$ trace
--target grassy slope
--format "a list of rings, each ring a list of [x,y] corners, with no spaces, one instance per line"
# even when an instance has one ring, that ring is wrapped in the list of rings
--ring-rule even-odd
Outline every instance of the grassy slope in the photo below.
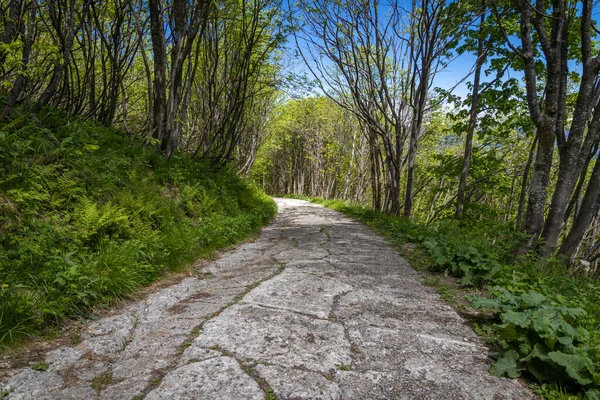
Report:
[[[84,314],[89,307],[118,299],[155,280],[168,271],[181,270],[198,257],[209,257],[216,250],[230,245],[256,231],[274,215],[276,207],[271,199],[227,170],[215,171],[183,154],[177,154],[168,161],[151,151],[144,151],[140,141],[109,128],[70,119],[59,112],[46,110],[38,116],[20,115],[0,126],[0,347],[18,337],[38,332],[48,325],[77,314]]]
[[[478,293],[485,292],[485,298],[471,298],[472,304],[491,309],[492,314],[482,315],[475,329],[499,350],[498,360],[491,371],[499,375],[513,377],[523,374],[534,381],[539,382],[538,393],[550,399],[600,399],[600,286],[598,282],[572,275],[558,263],[550,262],[544,264],[526,259],[515,260],[513,250],[520,240],[519,233],[506,226],[483,223],[460,226],[454,220],[425,225],[379,213],[362,206],[351,205],[337,200],[312,199],[308,199],[343,213],[361,221],[386,238],[408,259],[415,268],[441,273],[448,272],[466,286],[479,288]],[[454,305],[462,303],[465,299],[454,299]],[[448,288],[444,286],[439,290],[447,292]]]

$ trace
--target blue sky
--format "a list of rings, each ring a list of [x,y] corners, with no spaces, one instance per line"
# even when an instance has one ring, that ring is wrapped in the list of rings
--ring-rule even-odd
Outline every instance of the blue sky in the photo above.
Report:
[[[433,82],[433,87],[438,87],[448,90],[455,87],[453,94],[463,97],[469,93],[467,82],[472,81],[472,75],[465,79],[463,78],[471,71],[475,63],[476,58],[474,54],[465,53],[452,61],[445,69],[438,72]],[[313,77],[300,57],[293,62],[291,56],[295,51],[295,45],[292,38],[289,43],[290,51],[288,58],[292,63],[291,72],[302,75],[305,74],[309,79],[313,79]],[[600,3],[596,2],[594,6],[593,17],[594,21],[600,21]],[[507,71],[506,78],[513,77],[520,80],[524,77],[522,73],[514,71]],[[576,70],[581,67],[574,62],[569,64],[571,70]],[[487,78],[484,74],[481,81],[488,81],[494,77]],[[459,82],[464,79],[462,83]]]
[[[467,82],[472,81],[472,75],[465,80],[464,78],[472,69],[474,65],[476,57],[472,54],[467,53],[460,56],[455,59],[444,69],[438,72],[433,83],[433,87],[439,87],[443,89],[448,90],[456,86],[453,93],[464,98],[469,92],[467,86]],[[293,55],[296,49],[292,47],[293,43],[290,43],[289,55],[287,59],[291,64],[288,69],[291,72],[298,75],[305,75],[312,81],[313,77],[301,58],[296,59]],[[320,93],[319,89],[315,88],[315,92]],[[482,80],[487,80],[483,76]],[[462,83],[458,83],[462,80],[464,80]]]

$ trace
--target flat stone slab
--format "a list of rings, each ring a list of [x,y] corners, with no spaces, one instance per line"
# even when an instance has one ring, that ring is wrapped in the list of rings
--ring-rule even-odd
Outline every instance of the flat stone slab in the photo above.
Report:
[[[41,360],[48,364],[45,372],[24,368],[8,370],[0,386],[4,399],[199,399],[234,400],[275,398],[284,400],[445,399],[532,399],[536,398],[521,382],[494,377],[488,373],[490,362],[487,348],[455,311],[442,301],[434,290],[421,284],[417,273],[382,239],[361,224],[323,207],[299,200],[275,199],[280,209],[275,221],[265,228],[258,239],[225,253],[217,260],[198,268],[198,275],[161,289],[109,316],[88,324],[78,345],[71,347],[53,347]]]
[[[254,399],[259,400],[264,399],[264,393],[256,382],[241,369],[237,361],[229,357],[220,357],[192,363],[178,368],[166,375],[158,388],[150,392],[145,398],[149,400],[175,399],[209,399],[220,400],[243,399]]]
[[[336,365],[343,363],[347,365],[351,362],[350,344],[345,338],[343,325],[330,321],[288,311],[244,304],[239,304],[223,312],[219,317],[206,323],[200,336],[192,343],[191,347],[214,348],[233,354],[238,359],[271,363],[287,367],[301,368],[326,374],[336,371]]]
[[[332,311],[335,297],[352,290],[351,286],[337,279],[300,272],[291,272],[285,271],[276,277],[262,284],[244,297],[243,301],[250,304],[274,308],[311,315],[323,319],[327,319]],[[296,282],[293,286],[289,286],[289,282]]]
[[[336,400],[341,399],[342,392],[337,383],[331,378],[326,378],[320,374],[303,370],[284,368],[276,366],[259,365],[256,370],[271,386],[277,398],[286,399],[303,399]]]

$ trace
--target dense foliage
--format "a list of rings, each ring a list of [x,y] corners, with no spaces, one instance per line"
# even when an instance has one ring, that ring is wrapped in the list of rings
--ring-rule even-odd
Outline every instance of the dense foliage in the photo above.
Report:
[[[45,110],[36,116],[17,112],[13,119],[0,124],[0,300],[0,345],[25,334],[37,332],[46,325],[77,314],[85,314],[90,307],[122,298],[135,289],[148,284],[167,272],[181,270],[199,256],[208,257],[216,250],[235,243],[263,225],[275,212],[275,204],[258,190],[244,182],[231,169],[215,169],[180,152],[167,159],[151,150],[144,150],[140,140],[113,129],[74,119],[59,111]]]

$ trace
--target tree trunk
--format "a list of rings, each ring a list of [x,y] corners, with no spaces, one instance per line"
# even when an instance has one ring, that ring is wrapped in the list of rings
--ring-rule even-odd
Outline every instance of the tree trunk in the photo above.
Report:
[[[555,125],[553,120],[546,120],[543,124],[537,131],[538,144],[532,177],[530,186],[528,204],[523,226],[525,232],[532,235],[538,235],[542,228],[544,220],[544,212],[550,178],[550,173],[554,148],[555,136]]]
[[[18,24],[23,23],[19,20],[21,20],[23,5],[23,0],[10,0],[8,8],[8,18],[4,24],[3,30],[0,34],[0,42],[6,44],[10,44],[14,40],[15,40],[18,34]],[[0,52],[0,65],[3,65],[6,58],[6,52]]]
[[[523,214],[526,202],[527,196],[527,186],[529,175],[533,162],[536,152],[537,142],[538,138],[535,136],[532,141],[531,147],[529,153],[528,159],[525,166],[523,173],[521,184],[521,191],[520,193],[518,210],[516,220],[516,229],[522,229],[523,221]]]
[[[565,225],[570,218],[574,213],[575,219],[581,207],[581,195],[586,179],[590,164],[594,155],[598,152],[598,147],[594,146],[588,154],[586,158],[580,171],[580,177],[574,192],[568,205],[565,214],[564,221]]]
[[[485,17],[485,12],[481,17],[479,29],[477,52],[477,57],[474,76],[469,120],[463,160],[457,196],[457,205],[455,217],[461,220],[464,214],[465,202],[465,196],[466,184],[469,172],[471,162],[473,137],[477,120],[479,101],[479,88],[480,84],[481,70],[485,60],[484,48],[483,25]]]
[[[380,159],[379,150],[377,146],[376,140],[373,133],[368,133],[369,140],[370,158],[371,176],[372,198],[372,203],[373,209],[380,211],[382,210],[381,197],[380,169]],[[368,130],[368,127],[363,129]]]
[[[4,119],[4,117],[12,115],[13,110],[19,99],[27,83],[27,71],[34,39],[34,32],[36,9],[32,4],[29,13],[29,23],[27,28],[22,18],[19,19],[18,30],[23,39],[22,62],[21,72],[20,70],[14,84],[9,93],[8,102],[0,116],[0,120]],[[11,8],[11,15],[13,10]]]
[[[186,0],[174,0],[171,9],[171,28],[175,42],[170,54],[171,58],[169,86],[167,87],[167,62],[166,43],[163,14],[164,8],[161,0],[149,0],[152,44],[154,57],[153,114],[152,119],[152,137],[160,141],[160,148],[169,158],[179,146],[182,135],[182,115],[183,83],[185,62],[191,51],[193,43],[197,35],[203,33],[208,17],[210,2],[206,0],[197,0],[190,3]],[[167,89],[169,93],[167,98]]]
[[[600,161],[597,159],[583,199],[581,210],[578,214],[569,233],[563,242],[558,252],[570,259],[571,259],[575,253],[584,234],[590,223],[597,213],[600,199]]]
[[[522,50],[516,50],[523,61],[528,107],[533,121],[536,127],[536,134],[538,141],[536,156],[531,182],[527,209],[523,226],[524,231],[532,236],[533,241],[537,238],[543,226],[545,208],[550,177],[554,144],[557,137],[557,118],[560,113],[559,108],[562,104],[560,100],[561,88],[561,52],[560,40],[554,40],[549,44],[546,26],[541,15],[545,11],[535,9],[529,1],[523,0],[518,3],[520,14],[520,31]],[[547,63],[545,82],[545,98],[542,106],[538,94],[538,88],[535,53],[533,38],[535,33],[543,39],[542,49]],[[554,29],[559,29],[565,16],[565,5],[560,2],[554,2],[553,7],[552,34],[562,38],[561,32],[554,32]],[[541,3],[537,2],[535,7],[539,7]],[[537,32],[533,32],[532,25]],[[531,240],[529,245],[533,244]]]
[[[414,175],[414,171],[417,149],[418,151],[418,135],[417,126],[416,121],[411,130],[408,153],[406,184],[404,208],[404,217],[409,218],[412,212],[413,198]]]
[[[152,91],[153,93],[151,127],[151,137],[163,143],[165,137],[165,133],[164,118],[166,110],[166,71],[167,67],[166,44],[164,25],[162,0],[149,0],[150,22],[150,32],[153,52],[154,78]]]
[[[569,135],[560,158],[558,177],[550,208],[542,234],[544,242],[543,257],[549,257],[554,253],[560,233],[564,224],[564,217],[570,199],[579,177],[582,164],[579,159],[587,157],[587,154],[581,154],[581,147],[591,111],[591,105],[596,103],[597,99],[592,98],[594,91],[594,85],[597,72],[587,59],[584,64],[584,70]]]
[[[67,64],[70,57],[75,35],[77,30],[75,24],[75,0],[69,0],[65,7],[61,4],[57,5],[50,1],[48,5],[52,14],[58,12],[52,7],[63,7],[62,11],[58,11],[59,15],[63,11],[65,20],[64,25],[58,16],[52,17],[54,27],[58,36],[62,38],[61,49],[61,54],[62,58],[55,67],[48,85],[45,90],[40,96],[34,108],[34,112],[38,112],[42,107],[48,104],[51,99],[56,93],[59,84],[62,79]]]

